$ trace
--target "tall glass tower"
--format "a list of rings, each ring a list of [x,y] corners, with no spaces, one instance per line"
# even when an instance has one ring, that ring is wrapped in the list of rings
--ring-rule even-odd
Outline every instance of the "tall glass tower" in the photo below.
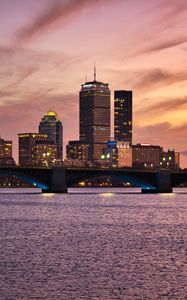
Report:
[[[54,143],[57,147],[57,159],[61,160],[63,157],[63,128],[62,123],[59,119],[57,113],[51,110],[49,110],[43,117],[39,125],[39,133],[42,134],[47,134],[48,138],[49,141],[53,141]]]
[[[120,90],[114,92],[114,137],[116,141],[123,142],[127,142],[131,144],[132,144],[132,91]]]
[[[80,141],[84,143],[89,145],[88,155],[88,159],[93,162],[101,159],[102,152],[103,148],[106,148],[107,143],[110,139],[110,92],[108,84],[101,82],[96,81],[96,72],[94,68],[94,81],[88,82],[82,85],[80,93],[80,111]]]

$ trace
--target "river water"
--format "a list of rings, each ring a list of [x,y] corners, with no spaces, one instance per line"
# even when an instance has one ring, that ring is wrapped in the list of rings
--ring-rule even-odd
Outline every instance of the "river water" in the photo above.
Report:
[[[1,190],[0,199],[0,299],[6,300],[23,299],[41,300],[39,299],[58,300],[99,299],[103,300],[124,299],[142,300],[153,299],[187,299],[187,189],[176,190],[174,194],[162,195],[144,195],[133,189],[124,194],[124,189],[71,189],[69,194],[53,195],[43,195],[33,190]]]

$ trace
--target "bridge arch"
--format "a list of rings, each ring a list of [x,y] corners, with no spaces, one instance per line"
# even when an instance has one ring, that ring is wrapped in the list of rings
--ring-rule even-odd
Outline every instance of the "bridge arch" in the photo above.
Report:
[[[172,186],[174,187],[178,187],[185,184],[186,186],[187,182],[187,172],[181,173],[183,172],[175,172],[177,173],[173,173],[171,176]]]
[[[115,174],[113,173],[109,174],[102,172],[100,172],[96,174],[84,172],[80,172],[83,174],[79,174],[76,176],[70,176],[68,179],[67,183],[68,187],[71,187],[77,184],[82,181],[84,181],[88,179],[90,180],[96,178],[105,178],[109,177],[112,179],[116,179],[121,182],[125,182],[123,181],[129,182],[135,186],[140,188],[142,188],[140,189],[153,190],[157,188],[152,184],[148,183],[148,182],[137,177],[129,174]]]
[[[39,180],[35,178],[34,178],[31,176],[26,175],[21,172],[17,171],[4,170],[2,171],[1,169],[0,174],[0,176],[13,176],[21,180],[26,183],[32,184],[34,187],[39,188],[43,190],[47,190],[48,188],[48,186],[47,185],[43,183]]]

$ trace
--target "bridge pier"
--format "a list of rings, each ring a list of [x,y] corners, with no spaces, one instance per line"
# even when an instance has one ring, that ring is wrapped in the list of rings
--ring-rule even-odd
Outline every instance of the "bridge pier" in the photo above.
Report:
[[[46,189],[42,189],[42,193],[67,193],[67,189],[66,174],[66,169],[61,167],[55,167],[54,169],[53,167],[50,178],[49,189],[45,190]]]
[[[159,170],[157,176],[156,187],[152,189],[142,189],[142,193],[172,193],[173,189],[172,191],[171,175],[171,171],[167,170]]]

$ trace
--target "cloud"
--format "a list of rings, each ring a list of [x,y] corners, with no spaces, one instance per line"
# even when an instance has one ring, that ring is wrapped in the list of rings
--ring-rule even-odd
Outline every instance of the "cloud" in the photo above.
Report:
[[[148,102],[153,102],[153,101],[148,101],[150,100],[146,99],[146,103],[147,109],[144,105],[143,111],[142,109],[135,112],[139,113],[148,114],[146,113],[155,114],[159,114],[159,115],[178,110],[187,109],[187,95],[186,97],[180,98],[176,98],[170,99],[172,98],[167,98],[163,101],[159,101],[156,99],[154,99],[154,100],[154,104],[148,106]]]
[[[81,54],[79,55],[69,55],[65,53],[58,53],[50,51],[41,51],[31,50],[23,47],[14,49],[15,50],[11,52],[12,46],[7,47],[0,47],[0,106],[3,103],[21,102],[23,98],[26,102],[28,97],[29,97],[41,90],[41,93],[46,88],[56,90],[56,94],[60,93],[64,94],[70,93],[70,84],[73,76],[66,75],[66,71],[69,75],[71,68],[75,68],[87,58],[86,55]]]
[[[144,93],[152,91],[161,88],[187,81],[187,70],[177,71],[169,70],[161,68],[151,68],[147,69],[143,68],[136,68],[136,65],[135,68],[129,68],[123,69],[115,68],[117,69],[109,68],[105,68],[104,71],[107,75],[110,80],[114,82],[120,82],[121,85],[125,86],[139,94],[140,93]]]
[[[187,150],[183,150],[182,152],[181,150],[181,154],[185,156],[187,156]]]
[[[55,69],[64,70],[70,66],[77,63],[81,63],[86,60],[89,56],[89,54],[83,54],[71,55],[64,52],[48,51],[35,50],[20,46],[17,47],[13,44],[8,46],[0,46],[0,77],[5,76],[11,76],[19,71],[24,76],[25,73],[31,73],[38,70],[45,69],[50,65],[50,69],[54,67]]]
[[[30,122],[32,123],[32,119],[28,122],[28,114],[37,115],[44,111],[49,109],[53,109],[58,111],[63,112],[64,118],[69,118],[72,112],[78,109],[78,102],[77,95],[71,94],[65,94],[61,95],[56,94],[52,88],[45,89],[40,89],[39,91],[33,92],[30,96],[29,94],[25,95],[18,101],[16,101],[12,93],[12,101],[7,102],[1,105],[1,117],[13,117],[18,118],[18,122],[26,121],[29,125]],[[21,120],[19,114],[14,112],[19,112],[22,116]],[[26,96],[26,100],[25,97]]]
[[[136,127],[134,131],[135,133],[134,138],[134,142],[144,142],[149,143],[155,145],[159,145],[163,146],[164,150],[171,149],[175,149],[175,150],[180,152],[181,150],[181,164],[182,168],[187,166],[187,161],[186,157],[187,152],[184,149],[184,139],[187,135],[187,123],[182,124],[179,126],[175,126],[168,122],[161,122],[163,123],[151,124],[146,126],[140,127]]]
[[[187,41],[187,37],[183,37],[179,38],[174,38],[173,40],[163,41],[158,41],[157,43],[152,45],[153,46],[148,47],[143,50],[142,51],[143,54],[148,53],[154,52],[157,51],[166,50],[170,48],[185,44]]]
[[[0,57],[6,57],[7,55],[11,55],[11,56],[15,54],[15,50],[14,47],[6,46],[0,46]]]
[[[148,6],[146,1],[144,1],[146,4],[146,8],[140,11],[141,22],[137,23],[139,25],[136,29],[135,35],[136,43],[136,47],[128,46],[128,43],[124,43],[124,48],[119,50],[120,55],[121,54],[123,61],[127,61],[132,58],[144,55],[157,53],[159,51],[167,50],[179,46],[183,46],[187,41],[187,37],[185,29],[186,27],[186,22],[187,4],[186,0],[167,0],[161,1],[147,1],[149,2]],[[116,48],[114,54],[116,56]],[[136,21],[135,24],[136,27]]]
[[[34,22],[29,25],[25,28],[22,29],[17,35],[17,42],[23,42],[31,39],[39,34],[40,34],[48,30],[55,24],[59,22],[62,24],[66,22],[81,12],[85,10],[90,9],[95,6],[96,7],[100,4],[108,3],[109,1],[105,0],[69,0],[67,1],[57,1],[50,6],[47,10],[36,18]],[[112,1],[114,0],[110,0],[110,3]]]
[[[9,89],[7,90],[12,89],[16,87],[20,84],[26,79],[30,77],[31,75],[37,71],[37,68],[28,68],[20,70],[22,74],[21,77],[20,77],[14,81],[0,89],[1,94],[3,91]]]
[[[164,86],[165,86],[177,83],[182,81],[186,81],[187,79],[187,72],[180,72],[172,73],[166,70],[157,68],[152,69],[139,71],[139,76],[137,77],[141,78],[134,83],[134,88],[137,89],[149,91],[150,90]]]
[[[187,37],[185,33],[180,33],[182,32],[181,27],[184,21],[185,23],[185,18],[183,18],[183,14],[187,12],[187,5],[186,0],[177,0],[179,1],[171,0],[167,0],[169,1],[164,0],[162,4],[160,3],[156,5],[154,9],[155,15],[159,12],[156,19],[152,25],[151,36],[154,36],[154,39],[151,39],[151,45],[146,46],[139,54],[165,50],[181,45],[187,42]],[[180,30],[176,36],[176,28],[180,23]],[[154,14],[153,17],[154,20]],[[180,35],[183,34],[183,36]],[[148,42],[149,44],[149,39]]]
[[[168,136],[168,132],[171,130],[172,126],[172,124],[168,122],[161,122],[163,123],[153,124],[141,127],[137,127],[135,130],[135,140],[140,142],[147,142],[155,144],[162,144],[162,139],[165,135]],[[162,138],[161,138],[160,133],[161,131],[162,133]]]
[[[148,142],[155,144],[159,144],[165,147],[170,147],[170,148],[174,147],[179,150],[183,150],[182,149],[184,145],[184,138],[187,134],[187,123],[182,124],[178,126],[175,126],[169,122],[164,122],[160,123],[157,123],[135,128],[135,138],[136,142],[139,141],[141,136],[141,141]]]
[[[6,65],[11,59],[11,63],[15,61],[16,65],[19,65],[25,63],[28,65],[32,65],[36,63],[36,65],[41,62],[45,63],[49,61],[54,61],[57,65],[60,62],[66,63],[71,61],[73,60],[80,59],[80,57],[73,57],[63,52],[59,52],[57,53],[53,51],[45,51],[30,49],[24,47],[20,45],[18,46],[14,46],[16,45],[12,44],[8,46],[0,46],[0,59],[2,63],[1,66],[2,69],[2,65],[6,60]]]
[[[179,1],[173,0],[168,0],[166,1],[164,0],[163,3],[162,7],[164,7],[169,9],[167,13],[164,16],[165,20],[170,19],[176,18],[177,17],[184,13],[187,9],[187,5],[186,0],[177,0]]]

